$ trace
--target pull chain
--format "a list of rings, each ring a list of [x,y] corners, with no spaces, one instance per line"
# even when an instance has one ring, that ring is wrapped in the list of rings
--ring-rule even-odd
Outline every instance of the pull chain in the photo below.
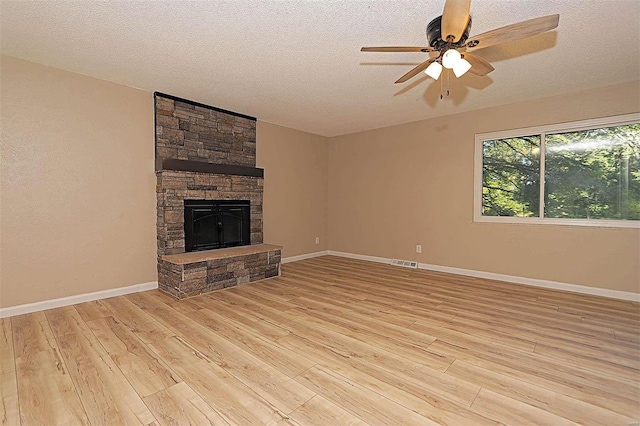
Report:
[[[450,93],[449,86],[449,70],[445,68],[442,73],[441,79],[440,100],[444,100],[444,97],[449,97]]]
[[[449,97],[450,93],[449,86],[450,78],[450,74],[449,70],[446,70],[445,74],[444,72],[445,86],[445,96],[448,97]]]

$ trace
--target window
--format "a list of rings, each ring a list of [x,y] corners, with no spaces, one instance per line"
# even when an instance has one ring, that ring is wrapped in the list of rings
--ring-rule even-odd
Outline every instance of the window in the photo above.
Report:
[[[596,226],[640,227],[640,114],[629,115],[550,126],[476,135],[476,158],[474,220],[481,222],[545,223]]]

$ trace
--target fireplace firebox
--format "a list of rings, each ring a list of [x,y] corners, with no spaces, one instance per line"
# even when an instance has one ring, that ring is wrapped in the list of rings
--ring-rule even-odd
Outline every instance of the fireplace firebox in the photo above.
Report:
[[[250,202],[243,200],[184,200],[184,209],[185,251],[190,252],[246,245],[250,245]]]

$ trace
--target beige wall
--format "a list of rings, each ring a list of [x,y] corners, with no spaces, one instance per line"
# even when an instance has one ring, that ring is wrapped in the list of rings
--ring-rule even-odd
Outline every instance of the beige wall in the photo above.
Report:
[[[150,93],[1,55],[0,70],[0,122],[2,129],[0,156],[0,308],[156,281],[156,212],[153,127],[153,97]],[[257,166],[265,168],[264,219],[265,242],[283,244],[285,257],[326,250],[328,149],[326,138],[259,121],[257,135]],[[320,244],[315,244],[315,236],[320,237]]]
[[[330,249],[368,255],[414,259],[421,262],[635,292],[640,285],[640,230],[472,223],[473,165],[473,133],[477,133],[639,111],[640,86],[636,83],[387,128],[330,139],[258,121],[257,163],[265,169],[264,218],[265,242],[283,244],[286,257]],[[153,171],[153,99],[150,93],[4,56],[0,57],[0,308],[148,282],[156,281],[155,178]],[[423,255],[415,255],[415,244],[423,244]]]
[[[329,139],[329,248],[333,250],[381,257],[409,259],[425,263],[632,292],[640,292],[640,230],[584,227],[473,223],[473,184],[474,134],[479,133],[607,116],[640,111],[640,85],[636,82],[563,96],[498,107],[333,138]],[[415,244],[422,244],[422,254],[415,254]]]
[[[0,269],[0,306],[5,307],[148,282],[156,281],[155,194],[153,115],[153,102],[151,93],[3,56],[0,63],[1,152]]]
[[[284,245],[283,256],[288,257],[327,250],[327,232],[328,142],[327,138],[260,121],[258,121],[257,132],[257,166],[265,169],[264,200],[264,242]],[[315,237],[320,237],[320,244],[315,244]]]

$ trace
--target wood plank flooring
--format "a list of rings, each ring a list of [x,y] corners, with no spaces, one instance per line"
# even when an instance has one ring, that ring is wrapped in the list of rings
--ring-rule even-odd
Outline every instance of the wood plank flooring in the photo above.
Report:
[[[0,419],[3,425],[180,425],[185,424],[240,425],[397,425],[544,424],[638,425],[640,421],[640,304],[433,272],[413,270],[328,256],[283,265],[283,276],[179,301],[158,291],[139,293],[0,320]]]

